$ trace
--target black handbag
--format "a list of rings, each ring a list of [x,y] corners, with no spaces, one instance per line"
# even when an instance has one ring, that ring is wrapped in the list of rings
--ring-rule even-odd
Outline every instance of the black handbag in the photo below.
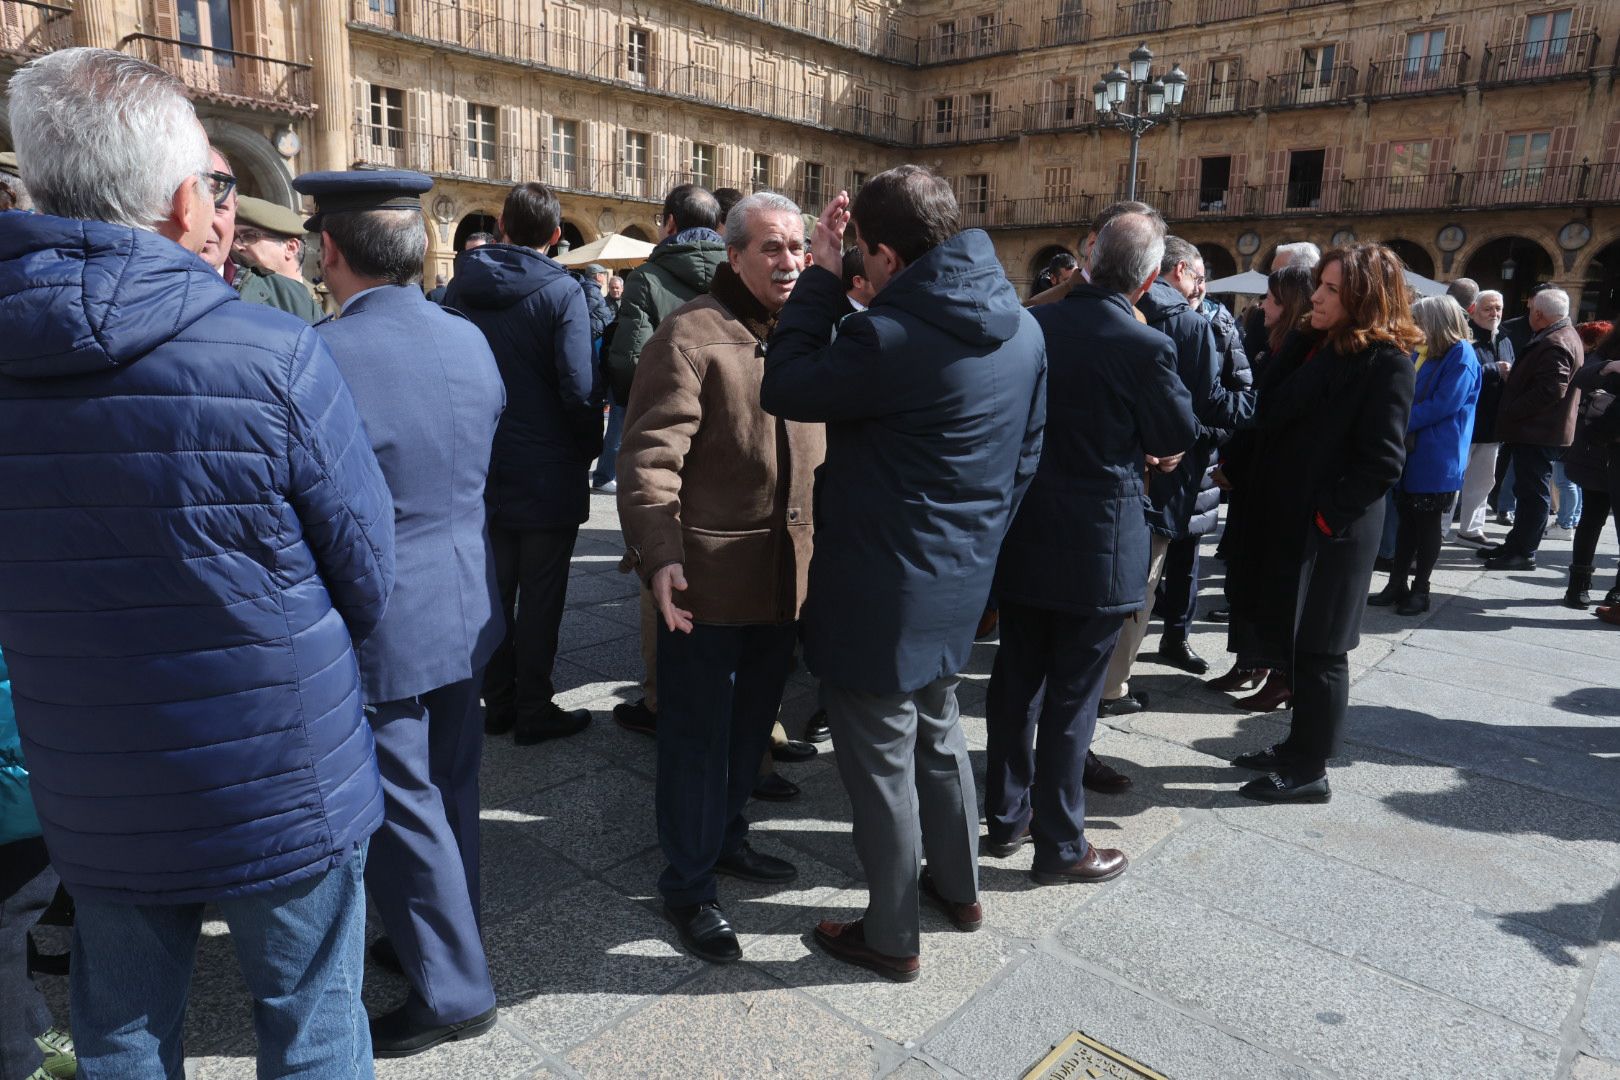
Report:
[[[1600,389],[1584,395],[1579,407],[1578,429],[1583,439],[1592,445],[1608,445],[1620,441],[1620,408],[1616,408],[1617,394],[1604,389]]]

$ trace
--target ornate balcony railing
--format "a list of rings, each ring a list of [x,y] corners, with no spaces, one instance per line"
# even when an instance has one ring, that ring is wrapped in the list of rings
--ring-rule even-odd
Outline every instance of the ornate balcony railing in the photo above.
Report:
[[[1467,77],[1468,55],[1463,49],[1418,57],[1401,57],[1370,64],[1364,92],[1369,98],[1419,95],[1458,90]]]
[[[1167,220],[1223,219],[1246,216],[1247,210],[1246,190],[1243,186],[1233,184],[1225,187],[1193,187],[1162,193],[1163,197],[1157,205]]]
[[[294,115],[307,115],[315,111],[311,65],[263,55],[197,45],[177,39],[137,33],[126,36],[120,43],[120,50],[132,53],[177,75],[195,96],[223,103]]]
[[[956,62],[1011,52],[1019,49],[1022,29],[1018,23],[1000,22],[992,26],[967,28],[948,35],[937,35],[919,44],[918,63],[925,65]]]
[[[1325,80],[1312,72],[1299,71],[1268,76],[1265,95],[1266,107],[1272,109],[1304,107],[1347,103],[1356,93],[1357,73],[1356,68],[1337,64]]]
[[[1196,83],[1188,87],[1183,103],[1182,116],[1199,116],[1233,114],[1256,108],[1260,105],[1259,84],[1254,80],[1233,79],[1218,83]]]
[[[1024,105],[1024,130],[1029,133],[1072,131],[1095,121],[1094,107],[1091,101],[1078,99],[1071,101],[1059,99]]]
[[[1000,139],[1016,136],[1022,128],[1023,111],[1017,108],[974,109],[970,107],[956,110],[949,120],[934,118],[917,122],[916,127],[916,143],[922,146],[939,146]]]
[[[1166,29],[1170,25],[1171,0],[1132,0],[1119,6],[1114,21],[1114,36],[1127,37],[1156,32]]]
[[[1486,47],[1479,72],[1481,86],[1497,86],[1509,84],[1586,77],[1595,66],[1599,39],[1594,32],[1554,38],[1518,41]]]
[[[71,8],[35,0],[0,0],[0,55],[9,55],[22,59],[40,55],[72,45]]]
[[[1091,16],[1089,12],[1070,12],[1042,19],[1039,43],[1042,47],[1081,44],[1088,42],[1091,37]]]

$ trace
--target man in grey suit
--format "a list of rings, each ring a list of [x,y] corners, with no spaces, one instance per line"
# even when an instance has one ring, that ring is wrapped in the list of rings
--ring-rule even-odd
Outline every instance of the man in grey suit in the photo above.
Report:
[[[408,1056],[445,1041],[476,1036],[494,1025],[497,1010],[479,928],[478,779],[482,740],[479,696],[482,673],[504,630],[486,520],[484,492],[495,429],[505,401],[503,382],[485,337],[467,319],[426,299],[418,285],[427,241],[419,199],[433,181],[418,173],[364,171],[305,174],[294,186],[318,201],[309,229],[322,234],[322,273],[342,311],[318,327],[348,383],[393,497],[397,537],[397,585],[378,629],[357,649],[367,716],[373,729],[385,800],[384,823],[373,839],[365,880],[389,937],[372,957],[405,973],[413,988],[402,1006],[371,1021],[375,1056]]]

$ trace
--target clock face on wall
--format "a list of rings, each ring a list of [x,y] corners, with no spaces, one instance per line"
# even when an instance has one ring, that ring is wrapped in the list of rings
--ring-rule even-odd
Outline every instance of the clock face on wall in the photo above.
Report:
[[[297,155],[301,147],[301,140],[293,129],[289,128],[276,135],[273,144],[277,152],[285,158],[291,158]]]
[[[1356,235],[1353,230],[1347,229],[1342,229],[1335,232],[1331,238],[1331,243],[1335,248],[1352,244],[1356,241]]]
[[[1237,238],[1236,245],[1238,252],[1245,256],[1252,255],[1259,250],[1261,239],[1258,233],[1251,231],[1246,231]]]
[[[1577,222],[1567,223],[1558,233],[1557,240],[1561,248],[1567,251],[1574,251],[1580,249],[1591,239],[1592,233],[1590,227],[1583,222]]]
[[[1466,231],[1459,225],[1449,225],[1442,228],[1436,236],[1436,246],[1443,252],[1454,252],[1458,250],[1465,244],[1467,237]]]

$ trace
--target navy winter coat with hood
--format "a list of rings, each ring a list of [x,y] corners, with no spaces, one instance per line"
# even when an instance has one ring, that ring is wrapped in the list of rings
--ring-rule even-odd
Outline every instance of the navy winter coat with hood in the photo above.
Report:
[[[766,355],[760,402],[766,411],[792,421],[827,423],[826,459],[816,482],[815,543],[803,613],[806,662],[815,675],[844,687],[876,694],[908,693],[962,669],[987,598],[999,549],[1014,509],[1035,472],[1045,419],[1046,357],[1043,333],[1007,282],[986,233],[969,229],[933,249],[893,278],[866,309],[839,322],[835,341],[827,339],[848,306],[839,276],[820,266],[805,271],[780,315]]]
[[[505,382],[507,405],[497,428],[486,489],[494,526],[517,531],[562,528],[584,523],[589,514],[589,464],[602,451],[603,423],[595,382],[590,318],[581,284],[558,262],[532,249],[510,244],[487,244],[458,256],[444,306],[460,311],[485,334]]]
[[[243,300],[199,258],[157,234],[104,224],[10,213],[0,215],[0,496],[0,625],[33,792],[54,866],[76,898],[142,904],[207,901],[286,886],[338,865],[380,824],[382,803],[371,733],[364,720],[354,648],[382,616],[393,575],[393,511],[389,494],[346,385],[316,331],[294,316]]]

